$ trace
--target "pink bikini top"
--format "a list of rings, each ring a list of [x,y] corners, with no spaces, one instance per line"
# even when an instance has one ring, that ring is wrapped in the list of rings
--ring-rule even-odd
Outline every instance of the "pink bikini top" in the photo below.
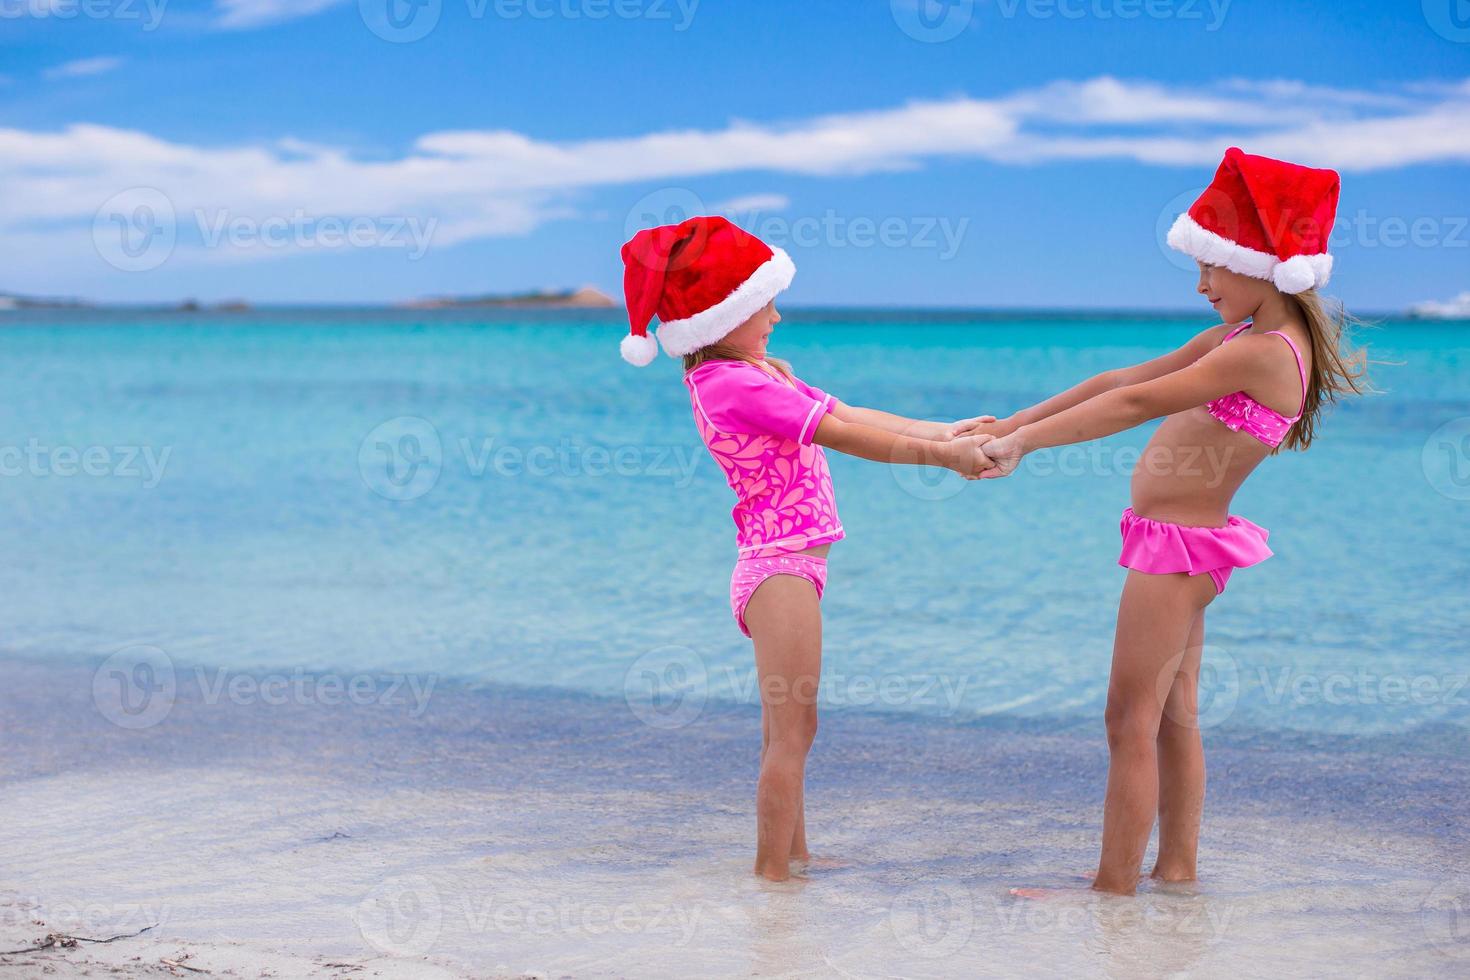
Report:
[[[1262,404],[1242,390],[1208,402],[1205,406],[1210,415],[1234,431],[1244,431],[1264,444],[1274,448],[1280,445],[1292,425],[1301,418],[1301,412],[1305,405],[1307,378],[1303,362],[1297,347],[1288,335],[1280,331],[1269,331],[1286,341],[1297,361],[1302,385],[1302,406],[1294,417],[1287,418],[1271,408]],[[1238,327],[1222,340],[1222,344],[1229,341],[1250,327],[1251,323],[1247,322]]]

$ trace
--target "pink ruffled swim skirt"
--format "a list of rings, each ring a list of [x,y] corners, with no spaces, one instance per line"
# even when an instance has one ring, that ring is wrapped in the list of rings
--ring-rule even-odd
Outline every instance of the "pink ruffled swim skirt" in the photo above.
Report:
[[[1218,528],[1180,525],[1139,517],[1130,506],[1123,512],[1120,527],[1123,541],[1119,564],[1124,567],[1149,574],[1187,573],[1191,575],[1210,574],[1218,593],[1223,593],[1232,571],[1259,563],[1273,554],[1266,544],[1269,531],[1241,517],[1230,515],[1226,525]]]
[[[731,605],[734,618],[742,633],[748,637],[751,635],[744,619],[745,609],[752,595],[763,582],[774,575],[791,575],[805,579],[814,584],[819,601],[824,593],[827,576],[827,562],[825,557],[799,554],[785,554],[765,557],[752,557],[740,559],[736,562],[731,581]]]

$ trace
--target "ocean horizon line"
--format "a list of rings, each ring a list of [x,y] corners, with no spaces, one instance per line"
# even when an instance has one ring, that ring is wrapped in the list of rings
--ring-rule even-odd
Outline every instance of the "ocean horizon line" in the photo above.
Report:
[[[43,319],[50,322],[74,318],[84,319],[117,314],[238,320],[260,315],[388,315],[416,319],[460,320],[474,318],[502,321],[526,319],[596,322],[619,321],[624,317],[622,307],[488,306],[453,306],[422,308],[399,304],[282,302],[185,305],[152,303],[108,303],[0,308],[0,324],[28,319]],[[875,323],[921,317],[930,322],[951,322],[1019,320],[1148,320],[1167,321],[1215,319],[1208,311],[1168,307],[891,306],[822,304],[790,304],[782,306],[787,315],[846,317],[858,317]],[[1371,322],[1387,321],[1432,324],[1467,324],[1470,318],[1416,316],[1406,311],[1351,310],[1354,319]]]

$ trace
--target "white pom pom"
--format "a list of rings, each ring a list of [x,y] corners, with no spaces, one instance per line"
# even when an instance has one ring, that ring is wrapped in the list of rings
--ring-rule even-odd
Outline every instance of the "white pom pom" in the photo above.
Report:
[[[1298,255],[1278,264],[1272,271],[1272,279],[1278,289],[1285,293],[1292,294],[1300,293],[1313,288],[1316,282],[1315,270],[1306,256]]]
[[[658,350],[658,345],[654,337],[650,335],[641,336],[630,333],[621,340],[620,347],[622,358],[629,363],[639,367],[646,366],[656,358]]]

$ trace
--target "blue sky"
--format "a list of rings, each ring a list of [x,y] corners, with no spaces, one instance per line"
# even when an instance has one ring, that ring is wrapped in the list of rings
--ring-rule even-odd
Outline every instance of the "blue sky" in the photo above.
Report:
[[[390,0],[329,0],[0,0],[0,229],[9,241],[0,290],[123,300],[242,297],[267,303],[392,301],[426,295],[595,285],[615,294],[621,277],[616,248],[645,217],[720,209],[790,251],[799,269],[790,304],[1191,308],[1191,274],[1158,245],[1168,221],[1208,179],[1225,145],[1343,170],[1334,293],[1361,310],[1392,310],[1470,289],[1470,4],[1467,0],[1275,3],[1264,0],[462,0]]]

